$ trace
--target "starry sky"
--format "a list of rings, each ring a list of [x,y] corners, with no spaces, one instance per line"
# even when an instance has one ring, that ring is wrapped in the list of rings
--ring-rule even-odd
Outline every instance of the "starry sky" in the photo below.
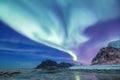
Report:
[[[25,65],[33,67],[33,65],[38,64],[38,62],[47,58],[54,59],[58,61],[72,61],[85,64],[90,64],[92,59],[96,55],[100,48],[107,46],[108,42],[120,39],[120,1],[118,0],[64,0],[0,0],[0,54],[0,64],[1,62],[3,65],[0,67],[4,67],[8,65],[13,64],[15,64],[10,66],[15,66],[18,64],[24,67]],[[3,63],[7,63],[9,64],[3,64]]]

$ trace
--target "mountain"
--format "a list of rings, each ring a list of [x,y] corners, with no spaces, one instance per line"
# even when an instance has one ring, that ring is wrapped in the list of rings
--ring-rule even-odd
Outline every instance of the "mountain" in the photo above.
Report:
[[[72,66],[74,66],[74,64],[70,63],[63,62],[59,63],[55,62],[57,61],[49,60],[45,60],[47,61],[42,61],[41,64],[40,64],[35,68],[38,69],[44,69],[49,70],[62,69],[68,68]]]
[[[92,65],[96,65],[96,64],[100,65],[104,65],[102,64],[107,65],[120,64],[120,40],[118,40],[116,41],[110,42],[107,47],[100,49],[100,50],[97,55],[93,58],[92,63]]]

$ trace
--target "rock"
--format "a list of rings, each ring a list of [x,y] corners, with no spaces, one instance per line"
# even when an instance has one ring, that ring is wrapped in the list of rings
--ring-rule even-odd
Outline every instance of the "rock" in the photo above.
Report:
[[[13,72],[8,71],[4,72],[0,72],[0,76],[8,77],[12,77],[11,76],[20,74],[22,73],[17,71]]]
[[[50,70],[63,69],[68,68],[74,65],[70,63],[62,62],[58,64],[57,62],[51,60],[47,60],[45,61],[44,61],[35,68],[37,69]]]
[[[120,46],[119,42],[120,40],[118,41],[110,42],[108,45],[108,47],[102,48],[95,57],[94,59],[93,57],[92,64],[93,65],[97,65],[95,64],[104,65],[102,64],[107,65],[120,64]]]

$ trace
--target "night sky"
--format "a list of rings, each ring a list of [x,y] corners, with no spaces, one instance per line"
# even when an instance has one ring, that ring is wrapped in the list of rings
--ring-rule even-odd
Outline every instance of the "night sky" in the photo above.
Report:
[[[90,64],[91,61],[95,55],[96,55],[100,48],[107,46],[108,42],[120,39],[120,1],[118,0],[0,0],[0,68],[17,68],[24,67],[22,68],[32,67],[36,66],[41,61],[47,59],[52,59],[58,61],[64,61],[81,63],[86,64]]]
[[[0,68],[29,68],[36,67],[36,65],[37,65],[42,61],[47,59],[51,59],[56,61],[59,62],[64,61],[71,62],[75,62],[72,59],[72,57],[66,53],[62,51],[60,51],[58,50],[44,45],[33,41],[18,33],[11,28],[6,24],[4,22],[0,21],[0,33],[1,31],[0,38]]]

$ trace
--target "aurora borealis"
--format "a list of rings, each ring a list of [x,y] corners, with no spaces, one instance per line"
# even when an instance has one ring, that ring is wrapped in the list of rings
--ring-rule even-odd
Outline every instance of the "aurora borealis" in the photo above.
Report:
[[[97,53],[101,47],[103,47],[107,45],[109,41],[120,39],[120,1],[118,0],[0,0],[0,20],[1,20],[7,24],[13,29],[24,36],[38,43],[46,45],[52,48],[58,49],[59,50],[65,52],[71,56],[73,60],[84,64],[90,64],[90,63],[92,59]],[[58,55],[57,52],[56,55]]]

